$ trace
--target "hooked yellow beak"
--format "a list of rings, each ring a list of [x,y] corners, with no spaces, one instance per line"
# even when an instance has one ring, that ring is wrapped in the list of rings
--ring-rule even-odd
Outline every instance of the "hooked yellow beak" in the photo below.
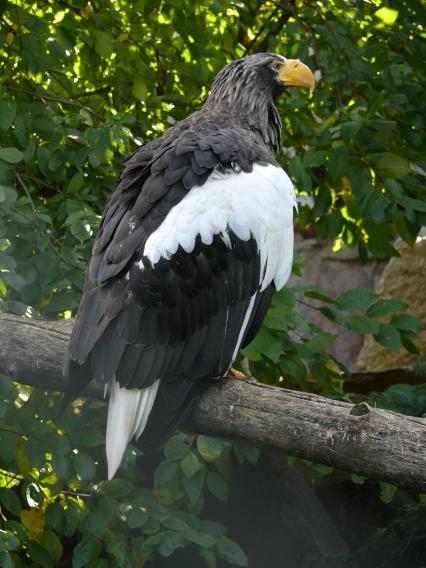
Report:
[[[298,60],[291,59],[287,59],[283,64],[279,73],[279,78],[285,86],[292,86],[296,87],[309,88],[311,92],[314,90],[315,84],[315,79],[311,70],[304,64]]]

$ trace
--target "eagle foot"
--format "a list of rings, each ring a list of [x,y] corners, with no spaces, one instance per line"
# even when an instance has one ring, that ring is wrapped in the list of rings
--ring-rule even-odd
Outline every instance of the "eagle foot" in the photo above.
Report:
[[[229,368],[231,369],[228,371],[227,377],[231,378],[242,379],[249,379],[249,377],[242,372],[237,370],[233,368]]]

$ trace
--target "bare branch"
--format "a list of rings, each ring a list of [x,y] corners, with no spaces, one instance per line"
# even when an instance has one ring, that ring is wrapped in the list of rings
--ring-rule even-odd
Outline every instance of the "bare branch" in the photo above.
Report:
[[[5,85],[5,88],[8,90],[28,95],[37,98],[44,100],[55,102],[66,105],[80,108],[85,110],[89,113],[96,117],[99,121],[103,122],[106,120],[102,116],[88,106],[62,98],[46,94],[47,93],[39,93],[28,90],[15,87],[9,85]]]
[[[212,381],[212,385],[200,399],[185,427],[193,431],[277,450],[372,478],[386,481],[421,492],[426,492],[426,420],[373,408],[364,403],[354,405],[302,392],[297,392],[242,380],[223,379]],[[10,375],[20,382],[48,390],[63,391],[65,382],[62,372],[62,363],[73,321],[69,320],[46,322],[21,318],[6,314],[0,314],[2,337],[0,345],[0,372]],[[101,398],[103,389],[90,384],[86,395]]]

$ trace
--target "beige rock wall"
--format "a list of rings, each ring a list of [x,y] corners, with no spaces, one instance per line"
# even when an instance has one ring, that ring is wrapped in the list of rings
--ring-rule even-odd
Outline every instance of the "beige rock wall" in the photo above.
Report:
[[[361,264],[357,249],[345,249],[337,253],[333,252],[329,242],[317,239],[303,239],[299,237],[295,244],[295,250],[304,260],[303,278],[292,277],[289,284],[293,286],[307,284],[321,287],[330,297],[335,298],[351,288],[358,287],[364,287],[375,289],[379,281],[387,261],[371,258],[365,264]],[[339,335],[330,351],[350,369],[354,369],[363,340],[363,336],[335,325],[318,312],[303,305],[299,305],[299,309],[307,318],[327,331]],[[314,300],[308,302],[315,304]]]
[[[408,304],[407,313],[411,313],[421,319],[425,325],[425,329],[419,332],[420,340],[417,345],[422,353],[421,357],[413,355],[403,349],[398,352],[389,351],[381,347],[370,337],[366,338],[358,358],[357,367],[358,371],[366,371],[396,368],[410,364],[419,359],[426,359],[426,237],[418,239],[413,249],[399,240],[396,246],[402,256],[398,258],[392,258],[387,265],[380,280],[377,290],[386,298],[400,298]]]

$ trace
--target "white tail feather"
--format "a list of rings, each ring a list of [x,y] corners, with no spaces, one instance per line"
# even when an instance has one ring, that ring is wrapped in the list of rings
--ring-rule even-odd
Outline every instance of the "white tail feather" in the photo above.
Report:
[[[108,466],[108,479],[112,479],[121,463],[124,452],[129,441],[134,437],[138,439],[142,433],[145,427],[155,399],[159,384],[159,380],[157,380],[149,387],[142,389],[128,389],[119,387],[118,383],[114,377],[111,381],[106,437],[106,450]]]

